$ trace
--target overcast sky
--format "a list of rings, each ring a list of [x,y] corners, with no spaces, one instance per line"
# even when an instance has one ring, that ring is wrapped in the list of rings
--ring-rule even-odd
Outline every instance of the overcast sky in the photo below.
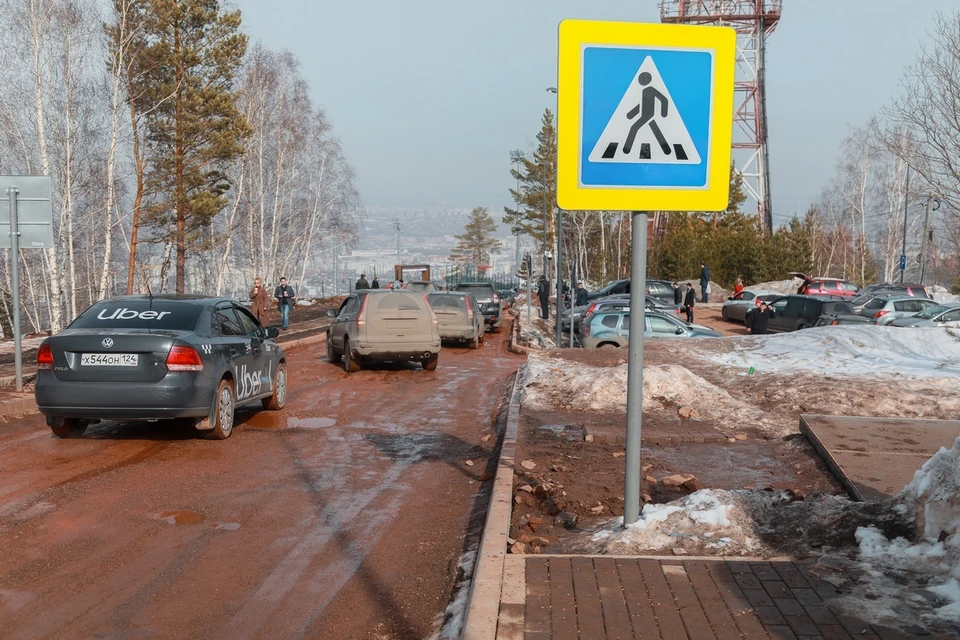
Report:
[[[357,175],[365,205],[490,207],[496,213],[510,202],[509,151],[532,148],[544,107],[555,111],[555,96],[545,89],[556,85],[557,25],[564,18],[659,22],[657,0],[488,0],[478,3],[433,0],[397,1],[233,0],[242,9],[246,33],[273,49],[288,49],[299,57],[316,102],[325,109]],[[958,0],[786,0],[781,24],[768,40],[767,73],[773,208],[776,222],[784,222],[814,202],[838,161],[839,145],[852,126],[862,126],[897,91],[904,66],[911,64],[931,28],[936,11],[953,12]]]

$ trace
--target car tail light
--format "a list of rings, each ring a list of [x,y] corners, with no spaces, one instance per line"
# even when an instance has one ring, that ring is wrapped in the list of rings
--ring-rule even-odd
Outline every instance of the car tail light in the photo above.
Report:
[[[582,334],[584,337],[589,336],[590,332],[590,328],[589,324],[587,324],[583,326]]]
[[[196,349],[188,346],[174,345],[171,349],[166,359],[166,367],[168,371],[202,371],[203,367],[202,358]]]
[[[54,359],[51,346],[48,344],[42,344],[38,350],[36,359],[37,363],[37,370],[53,370]]]
[[[357,327],[359,328],[365,326],[365,312],[369,296],[364,296],[361,305],[357,318]],[[436,322],[435,315],[433,320]]]
[[[592,303],[588,308],[585,314],[584,313],[584,318],[588,314],[593,312],[597,307],[597,303]]]
[[[493,296],[493,300],[492,300],[494,304],[498,304],[499,302],[499,296],[495,293]]]
[[[887,310],[881,310],[876,313],[873,316],[874,319],[878,318],[889,313],[889,311]]]
[[[474,316],[474,311],[472,306],[469,303],[465,306],[467,307],[468,315],[469,319],[473,320]]]

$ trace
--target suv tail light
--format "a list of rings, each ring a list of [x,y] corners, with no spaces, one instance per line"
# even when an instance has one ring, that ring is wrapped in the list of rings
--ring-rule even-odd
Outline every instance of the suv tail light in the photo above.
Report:
[[[889,311],[887,310],[881,310],[876,313],[873,316],[874,319],[878,318],[885,315],[889,313]]]
[[[500,300],[498,294],[494,293],[493,298],[492,300],[493,304],[498,304]]]
[[[188,346],[178,345],[174,345],[171,349],[166,359],[166,367],[168,371],[202,371],[203,367],[202,358],[196,349]]]
[[[590,328],[589,324],[584,324],[582,331],[582,336],[586,337],[590,335]]]
[[[364,296],[361,305],[360,309],[357,316],[357,325],[358,329],[365,325],[365,312],[369,296]]]
[[[49,343],[41,345],[38,350],[36,358],[38,371],[41,370],[53,370],[54,360],[51,347]]]

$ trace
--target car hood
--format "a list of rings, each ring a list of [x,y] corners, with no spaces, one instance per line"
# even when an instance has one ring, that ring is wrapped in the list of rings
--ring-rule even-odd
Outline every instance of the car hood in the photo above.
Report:
[[[702,325],[695,325],[689,325],[690,330],[693,337],[721,337],[722,333]]]

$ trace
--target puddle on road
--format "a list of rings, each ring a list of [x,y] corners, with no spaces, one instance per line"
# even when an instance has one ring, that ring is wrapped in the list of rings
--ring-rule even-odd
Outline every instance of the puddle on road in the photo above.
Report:
[[[539,429],[551,432],[559,438],[571,441],[584,441],[585,432],[583,427],[573,425],[541,424]]]
[[[206,516],[192,511],[184,510],[172,510],[163,512],[154,515],[155,518],[162,520],[172,525],[186,525],[201,524],[206,520]]]
[[[250,427],[260,429],[285,429],[296,428],[313,429],[331,427],[336,425],[336,420],[332,418],[322,417],[291,417],[279,416],[274,412],[261,412],[252,415],[243,423],[245,427]]]
[[[234,522],[229,522],[225,523],[218,523],[215,528],[218,530],[234,531],[240,528],[240,523]]]

